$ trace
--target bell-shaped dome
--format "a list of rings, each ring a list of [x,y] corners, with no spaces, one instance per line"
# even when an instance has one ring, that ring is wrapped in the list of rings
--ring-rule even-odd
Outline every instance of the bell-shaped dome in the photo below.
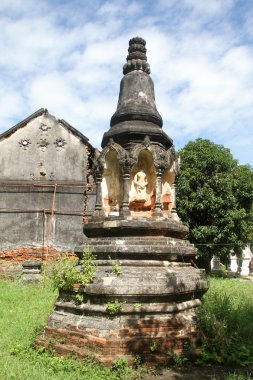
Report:
[[[110,124],[110,129],[104,134],[102,142],[102,149],[113,139],[117,143],[126,149],[132,149],[133,145],[144,141],[145,136],[149,136],[150,141],[159,145],[167,149],[171,147],[173,143],[169,136],[162,130],[163,121],[161,116],[157,110],[155,102],[154,85],[150,75],[150,67],[147,61],[146,53],[145,40],[139,37],[130,39],[129,44],[127,60],[123,67],[123,72],[124,76],[121,81],[118,103],[116,112],[112,116]]]
[[[147,61],[146,55],[145,40],[139,37],[130,39],[127,59],[127,63],[124,65],[123,70],[124,76],[121,81],[119,97],[117,109],[111,120],[111,126],[113,126],[120,122],[133,120],[148,121],[153,123],[160,127],[162,126],[162,119],[156,108],[153,82],[150,76],[150,67]]]

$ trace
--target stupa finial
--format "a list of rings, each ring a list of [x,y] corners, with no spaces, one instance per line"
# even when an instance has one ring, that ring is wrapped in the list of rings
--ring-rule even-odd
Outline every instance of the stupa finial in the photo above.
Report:
[[[146,73],[150,75],[150,66],[148,62],[147,63],[146,51],[146,47],[145,49],[146,42],[143,38],[139,37],[135,37],[131,39],[130,38],[129,44],[127,60],[127,62],[123,67],[123,73],[124,75],[132,71],[137,70],[141,70]]]

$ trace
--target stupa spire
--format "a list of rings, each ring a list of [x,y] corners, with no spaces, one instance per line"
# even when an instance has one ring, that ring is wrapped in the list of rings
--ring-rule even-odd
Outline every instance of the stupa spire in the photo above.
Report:
[[[141,139],[145,137],[146,134],[152,134],[151,128],[155,129],[157,135],[157,128],[162,127],[163,121],[156,107],[155,101],[154,86],[152,79],[150,76],[150,67],[147,61],[146,52],[146,43],[144,39],[139,37],[133,37],[129,42],[127,61],[123,68],[124,75],[121,81],[118,103],[116,112],[112,115],[110,126],[114,128],[103,136],[102,147],[104,147],[107,142],[109,137],[116,138],[119,143],[121,142],[120,135],[128,129],[129,130],[139,132],[142,134]],[[126,138],[129,140],[130,135]],[[125,136],[124,141],[126,142]]]
[[[137,70],[141,70],[146,73],[150,75],[150,66],[148,62],[147,63],[146,49],[145,44],[146,46],[146,42],[143,38],[139,37],[135,37],[131,39],[130,38],[128,51],[127,62],[123,67],[123,73],[124,75],[132,71]]]

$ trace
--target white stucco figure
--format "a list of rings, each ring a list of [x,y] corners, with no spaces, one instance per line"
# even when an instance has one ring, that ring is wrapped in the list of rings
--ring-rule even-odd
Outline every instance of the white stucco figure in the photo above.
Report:
[[[147,187],[148,183],[146,174],[141,170],[142,171],[137,172],[134,177],[134,184],[136,191],[135,199],[141,201],[146,201],[147,199]]]

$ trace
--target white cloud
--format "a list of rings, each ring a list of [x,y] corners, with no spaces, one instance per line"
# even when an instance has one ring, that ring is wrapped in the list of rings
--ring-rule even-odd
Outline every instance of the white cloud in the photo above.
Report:
[[[163,118],[165,131],[175,140],[176,147],[180,147],[189,140],[197,137],[210,138],[232,149],[233,154],[244,162],[252,162],[251,146],[253,141],[250,131],[253,114],[253,48],[251,43],[253,14],[250,0],[245,0],[242,5],[234,0],[213,0],[207,1],[183,0],[179,2],[175,0],[144,1],[126,0],[119,2],[115,0],[74,0],[70,2],[60,1],[55,2],[28,0],[1,0],[0,5],[1,50],[0,61],[1,87],[0,92],[0,130],[4,131],[41,107],[45,107],[58,118],[63,118],[84,133],[92,143],[99,146],[104,132],[108,130],[111,115],[115,112],[122,70],[127,54],[128,40],[138,34],[147,40],[148,60],[151,65],[151,75],[154,81],[157,107]]]

